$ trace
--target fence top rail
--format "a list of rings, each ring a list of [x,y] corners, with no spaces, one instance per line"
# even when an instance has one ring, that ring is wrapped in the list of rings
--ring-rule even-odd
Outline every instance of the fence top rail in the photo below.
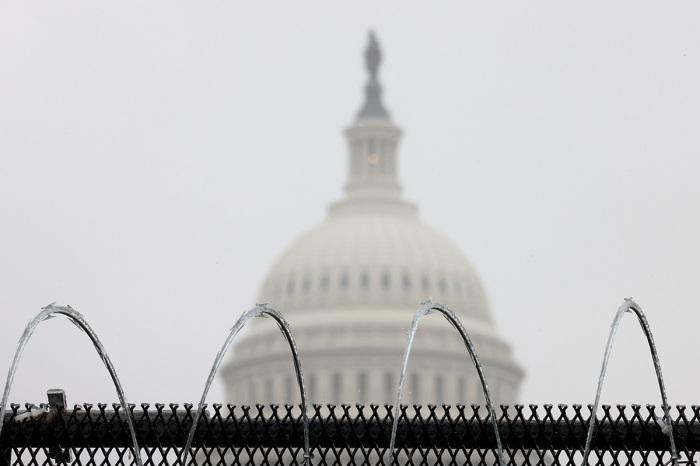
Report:
[[[119,404],[85,404],[67,408],[57,405],[50,409],[35,410],[32,416],[30,406],[13,405],[7,414],[0,438],[0,448],[49,448],[57,446],[80,448],[129,448],[132,444],[125,416]],[[193,447],[265,447],[296,448],[303,447],[302,415],[299,406],[279,405],[238,406],[213,404],[209,406],[197,424]],[[496,439],[488,411],[484,406],[417,405],[400,407],[397,448],[465,449],[496,449]],[[504,447],[510,449],[536,449],[554,451],[582,451],[593,406],[573,405],[514,405],[501,407],[497,411],[499,430]],[[388,448],[393,419],[393,407],[389,405],[313,405],[309,410],[311,447],[316,448],[334,447],[383,449]],[[669,439],[661,408],[652,405],[602,406],[595,418],[594,450],[668,451]],[[143,404],[139,406],[129,405],[135,420],[138,442],[141,447],[182,448],[186,442],[196,410],[191,404]],[[700,406],[677,406],[672,409],[673,427],[679,451],[690,453],[700,451]]]

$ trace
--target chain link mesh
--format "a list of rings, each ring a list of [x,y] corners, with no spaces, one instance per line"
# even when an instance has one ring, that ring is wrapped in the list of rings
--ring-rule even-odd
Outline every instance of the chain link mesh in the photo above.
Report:
[[[495,434],[484,406],[402,406],[399,416],[396,450],[392,459],[388,450],[393,418],[393,407],[386,405],[316,405],[309,409],[309,425],[313,465],[497,465]],[[66,409],[59,405],[37,417],[14,422],[23,409],[13,404],[0,437],[0,466],[69,464],[92,466],[136,464],[124,412],[119,405],[85,404]],[[276,405],[238,406],[213,404],[197,424],[192,454],[188,458],[188,465],[216,466],[231,465],[299,465],[304,463],[302,412],[298,406]],[[506,462],[510,465],[580,465],[592,406],[515,405],[500,407],[498,421]],[[663,410],[652,405],[602,406],[597,418],[589,465],[664,465],[670,461],[668,430],[661,420]],[[144,466],[182,465],[181,456],[196,411],[191,404],[131,406]],[[672,411],[674,436],[682,461],[693,463],[700,446],[700,406],[677,406]]]

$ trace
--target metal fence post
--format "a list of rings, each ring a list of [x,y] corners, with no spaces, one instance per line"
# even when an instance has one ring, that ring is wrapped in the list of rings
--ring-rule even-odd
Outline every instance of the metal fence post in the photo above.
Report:
[[[61,389],[49,389],[47,393],[49,408],[54,416],[53,420],[56,422],[58,416],[67,406],[65,391]],[[72,457],[70,449],[62,449],[60,446],[56,445],[49,448],[49,456],[58,464],[66,464],[71,462]]]

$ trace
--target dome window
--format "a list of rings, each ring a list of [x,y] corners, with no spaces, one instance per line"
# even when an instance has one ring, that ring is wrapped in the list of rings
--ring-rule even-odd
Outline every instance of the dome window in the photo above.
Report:
[[[273,397],[273,381],[270,379],[266,379],[265,384],[265,396],[266,402],[267,404],[271,404],[274,402]]]
[[[309,374],[308,379],[308,397],[309,401],[313,403],[316,399],[317,398],[316,393],[316,375],[312,373],[313,374]]]
[[[387,404],[391,404],[395,402],[395,398],[396,394],[395,393],[393,373],[391,371],[387,371],[384,375],[384,380],[385,400]]]
[[[443,278],[445,277],[441,277],[439,281],[439,285],[440,293],[445,294],[447,293],[447,284],[445,279]]]
[[[307,275],[303,280],[302,284],[302,288],[304,295],[307,295],[309,293],[310,289],[310,279]]]
[[[411,377],[411,391],[412,403],[417,406],[420,402],[420,374],[414,373]]]
[[[467,397],[467,386],[466,381],[464,377],[460,377],[458,380],[457,395],[457,403],[462,404],[466,403]]]
[[[369,282],[370,284],[369,275],[365,272],[364,272],[361,277],[361,281],[360,279],[362,289],[365,290],[369,288]]]
[[[293,389],[293,384],[292,377],[290,376],[286,376],[285,379],[285,402],[288,406],[292,403]]]
[[[402,278],[402,286],[404,291],[408,291],[410,288],[411,282],[410,277],[408,274],[404,274]]]
[[[435,381],[435,401],[438,406],[442,405],[444,402],[444,383],[442,375],[437,375]]]
[[[359,403],[364,404],[367,402],[368,378],[367,373],[363,371],[358,374],[358,383],[359,399]]]
[[[340,287],[343,291],[347,290],[349,281],[348,276],[346,273],[343,273],[340,278]]]
[[[384,273],[382,277],[382,287],[386,290],[388,290],[389,289],[391,284],[390,277],[389,273]]]
[[[320,282],[320,288],[322,292],[326,292],[328,289],[329,280],[327,275],[325,274],[321,277]]]
[[[334,372],[332,378],[332,397],[333,403],[337,405],[340,404],[343,399],[342,388],[342,374],[339,372]]]
[[[421,283],[422,281],[422,288],[424,293],[428,293],[430,290],[430,281],[427,275],[424,275],[422,278]]]
[[[287,284],[287,296],[292,296],[294,292],[294,282],[291,278]]]
[[[251,380],[250,379],[248,388],[249,392],[249,398],[250,400],[254,400],[257,395],[257,390],[255,382]]]

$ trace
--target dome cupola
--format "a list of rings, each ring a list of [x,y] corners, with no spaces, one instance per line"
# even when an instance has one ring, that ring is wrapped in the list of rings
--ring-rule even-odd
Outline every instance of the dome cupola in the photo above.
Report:
[[[389,115],[382,102],[382,89],[378,79],[378,74],[381,57],[379,45],[373,33],[370,33],[369,43],[365,53],[366,66],[368,73],[368,81],[365,88],[365,101],[354,122],[345,132],[348,145],[348,180],[345,187],[346,199],[331,207],[331,216],[335,211],[347,209],[358,209],[365,210],[369,204],[375,208],[414,209],[411,205],[400,200],[401,187],[398,180],[397,161],[397,147],[402,131],[391,122]]]

